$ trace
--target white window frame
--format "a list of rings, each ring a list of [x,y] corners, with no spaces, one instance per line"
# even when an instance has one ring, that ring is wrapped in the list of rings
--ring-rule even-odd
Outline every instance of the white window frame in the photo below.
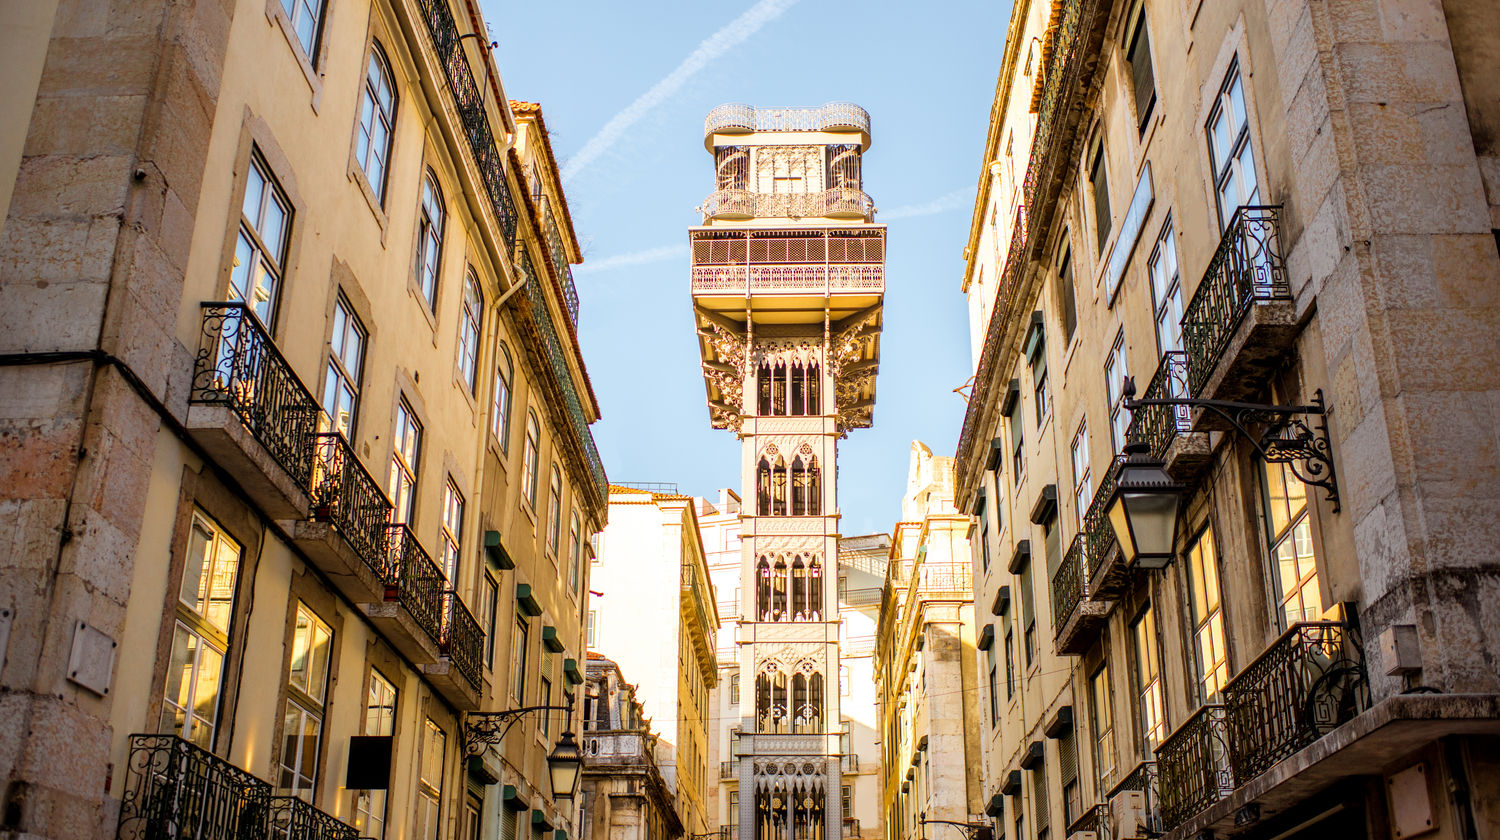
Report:
[[[383,208],[387,189],[398,99],[393,80],[393,70],[379,42],[373,42],[363,82],[360,117],[355,155],[359,168],[378,204]]]

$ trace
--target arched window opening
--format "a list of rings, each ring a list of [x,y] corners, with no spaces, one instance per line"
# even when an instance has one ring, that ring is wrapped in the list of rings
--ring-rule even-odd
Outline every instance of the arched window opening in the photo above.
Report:
[[[805,675],[799,672],[792,676],[792,712],[791,729],[794,734],[800,734],[812,731],[808,727],[810,710],[809,703],[807,679]]]
[[[771,600],[769,614],[769,621],[782,621],[786,619],[788,610],[788,596],[787,587],[788,581],[787,566],[784,559],[778,558],[774,565],[771,580]]]
[[[772,471],[771,481],[772,485],[772,515],[783,516],[788,514],[787,497],[787,473],[786,462],[782,457],[778,456]]]
[[[823,602],[823,585],[822,568],[818,559],[815,557],[810,560],[807,571],[806,597],[808,620],[813,621],[820,621]]]
[[[821,478],[816,456],[811,456],[808,461],[807,472],[807,499],[807,515],[821,515]]]
[[[766,673],[759,673],[756,678],[755,685],[756,697],[755,706],[756,712],[757,732],[769,732],[771,723],[771,700],[770,675]]]
[[[813,673],[809,678],[808,703],[806,731],[814,733],[820,733],[824,731],[823,719],[824,699],[824,679],[821,673]]]
[[[765,557],[761,557],[757,566],[756,615],[760,621],[770,621],[771,595],[771,585],[772,571],[769,563]]]
[[[777,780],[770,789],[760,789],[755,794],[755,840],[826,840],[825,819],[825,805],[826,793],[821,784],[799,785],[790,790],[786,781]]]
[[[780,416],[787,414],[786,364],[782,363],[775,364],[772,385],[772,414]]]
[[[804,366],[800,363],[794,363],[791,367],[791,399],[790,414],[799,416],[805,414],[805,387],[806,383]]]
[[[792,601],[791,608],[792,614],[791,619],[795,621],[807,621],[808,604],[807,599],[807,570],[800,555],[794,557],[791,567],[791,595]]]
[[[758,415],[767,416],[771,414],[772,406],[771,394],[772,386],[772,373],[769,363],[763,363],[758,367],[757,383],[758,405]]]
[[[761,516],[770,515],[771,511],[771,497],[770,493],[771,485],[770,465],[766,458],[762,457],[759,462],[757,470],[756,487],[756,513]]]
[[[761,733],[783,734],[787,732],[789,720],[788,707],[788,687],[786,674],[778,670],[759,674],[756,679],[756,709],[757,731]]]
[[[810,512],[808,508],[809,473],[801,457],[797,456],[792,461],[792,515],[797,516],[808,515]]]
[[[806,382],[806,415],[816,415],[821,413],[819,396],[820,388],[820,370],[818,364],[810,364],[807,369]]]

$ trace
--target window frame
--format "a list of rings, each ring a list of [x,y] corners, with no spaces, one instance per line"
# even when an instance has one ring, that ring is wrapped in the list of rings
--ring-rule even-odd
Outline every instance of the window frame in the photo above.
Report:
[[[1275,620],[1278,630],[1284,631],[1298,621],[1319,620],[1325,610],[1321,588],[1321,554],[1318,550],[1318,533],[1312,512],[1314,506],[1307,484],[1298,479],[1290,464],[1263,462],[1259,466],[1266,554],[1276,611]],[[1281,546],[1292,547],[1292,564],[1299,577],[1290,585],[1284,576],[1287,563],[1278,556]],[[1293,619],[1287,607],[1294,599],[1299,601],[1301,618]],[[1273,469],[1278,476],[1284,495],[1277,496],[1272,480]],[[1316,610],[1306,605],[1309,590],[1316,599]],[[1293,482],[1301,488],[1300,500],[1292,494]],[[1305,555],[1298,544],[1304,541],[1306,548]],[[1300,571],[1304,563],[1311,569],[1306,572]],[[1277,525],[1280,519],[1285,519],[1285,525]],[[1283,509],[1276,511],[1279,500]]]
[[[279,755],[277,761],[277,789],[312,804],[318,788],[326,726],[331,677],[334,670],[335,634],[332,626],[304,601],[298,597],[292,610],[292,634],[287,653],[288,670],[284,685],[283,728]],[[311,674],[299,685],[297,678],[299,661],[311,664],[314,651],[312,640],[319,630],[323,631],[325,649],[320,668],[322,674]],[[298,655],[304,616],[307,620],[307,649]],[[305,742],[309,722],[315,727],[310,748]],[[289,725],[295,716],[299,724],[294,737]],[[311,769],[302,765],[310,753],[312,761]],[[293,738],[298,742],[295,750],[288,749]],[[295,763],[289,763],[289,752]]]
[[[1169,211],[1158,235],[1147,264],[1157,345],[1159,355],[1184,350],[1181,324],[1183,308],[1180,263],[1177,251],[1175,233],[1172,227],[1172,217]],[[1172,342],[1164,341],[1163,328],[1171,329]],[[1161,267],[1170,261],[1170,275],[1164,277],[1167,273]],[[1174,316],[1173,320],[1163,321]]]
[[[555,563],[558,559],[561,531],[563,484],[561,472],[559,465],[555,462],[551,464],[549,475],[549,503],[547,515],[545,547],[548,555]]]
[[[432,166],[427,166],[422,183],[418,209],[413,265],[414,285],[431,312],[436,315],[438,307],[438,298],[440,293],[444,243],[446,231],[447,210],[441,184]]]
[[[1105,358],[1104,376],[1110,417],[1111,443],[1114,448],[1112,455],[1121,453],[1128,438],[1128,431],[1131,414],[1124,409],[1124,381],[1130,374],[1122,327],[1117,333]]]
[[[491,433],[495,438],[502,453],[509,453],[510,418],[514,394],[514,366],[506,343],[502,340],[497,345],[494,391],[492,395],[492,404]]]
[[[392,736],[394,745],[395,724],[399,708],[400,693],[393,682],[383,676],[377,668],[370,668],[366,695],[365,711],[360,730],[364,736]],[[354,791],[354,826],[359,832],[361,837],[384,840],[389,817],[389,789],[359,790]],[[389,689],[389,704],[378,708],[389,709],[388,715],[381,715],[375,712],[377,696],[384,697],[385,692],[379,690],[382,685]],[[377,721],[373,726],[372,717]]]
[[[317,68],[321,57],[321,46],[327,15],[327,0],[279,0],[278,4],[285,15],[289,30],[308,63],[312,68]],[[313,16],[312,30],[308,36],[309,43],[305,41],[299,26],[299,11],[306,11]],[[318,6],[315,12],[308,9],[309,4]]]
[[[465,498],[450,474],[444,486],[439,531],[439,549],[438,566],[444,573],[450,588],[457,586],[462,554],[462,538],[466,507]]]
[[[1259,166],[1255,160],[1255,147],[1250,135],[1251,111],[1244,84],[1244,76],[1237,55],[1231,62],[1205,122],[1205,137],[1209,152],[1210,174],[1220,219],[1220,231],[1226,229],[1238,207],[1256,202],[1259,198]],[[1219,138],[1215,125],[1221,114],[1229,113],[1230,118],[1241,117],[1243,122],[1233,130],[1233,136],[1229,138],[1225,156],[1219,154]],[[1239,184],[1243,200],[1230,207],[1225,202],[1225,193],[1230,184]],[[1251,167],[1248,180],[1244,169],[1246,153]],[[1250,190],[1242,189],[1246,183],[1254,184]],[[1234,94],[1238,91],[1237,102]]]
[[[356,123],[355,163],[378,206],[383,210],[388,192],[395,134],[394,129],[400,102],[393,66],[378,39],[372,39],[369,54],[361,84],[360,116]],[[389,100],[388,108],[381,105],[381,90],[376,87],[382,81]],[[379,177],[372,177],[369,167],[371,158],[380,164]],[[377,119],[384,135],[383,142],[377,144],[375,133]],[[378,75],[378,79],[372,80],[372,75]]]
[[[341,290],[336,295],[328,347],[328,360],[322,397],[322,409],[328,416],[329,429],[343,434],[345,440],[353,440],[356,428],[364,361],[370,334]],[[347,423],[341,423],[340,418],[334,411],[343,400],[336,398],[329,402],[335,388],[339,397],[348,396]],[[352,360],[346,358],[351,334],[357,344]]]
[[[481,338],[483,334],[484,308],[484,297],[472,265],[466,272],[459,329],[459,338],[457,366],[462,383],[470,396],[477,396],[479,385],[479,362]]]
[[[167,731],[211,751],[215,746],[223,716],[231,650],[237,627],[235,615],[245,558],[244,547],[205,512],[195,506],[191,512],[184,552],[184,564],[173,609],[174,621],[167,641],[169,662],[176,660],[179,636],[199,643],[191,652],[192,664],[186,685],[177,685],[178,701],[170,698],[172,675],[181,671],[169,663],[162,690],[162,704],[157,727],[158,731]],[[198,691],[201,686],[200,669],[205,646],[218,656],[217,674],[209,720],[204,729],[206,737],[194,738],[190,728],[198,715]],[[226,549],[232,551],[234,570],[228,581],[229,599],[221,608],[227,618],[220,624],[202,608],[205,579],[213,587]],[[204,534],[205,557],[193,562],[194,528]],[[163,725],[174,709],[182,712],[183,722],[169,728]],[[195,579],[194,602],[190,603],[183,597],[191,577]],[[205,571],[210,550],[213,555],[213,569]]]
[[[1228,644],[1221,587],[1221,572],[1214,528],[1206,524],[1184,552],[1186,593],[1183,602],[1187,610],[1188,625],[1192,631],[1193,659],[1193,688],[1200,704],[1208,703],[1221,696],[1223,687],[1230,677]],[[1202,645],[1205,631],[1223,649],[1215,652],[1216,658],[1211,661],[1206,657]],[[1199,618],[1200,607],[1208,607],[1208,603],[1198,604],[1199,596],[1206,600],[1211,588],[1214,599],[1212,608],[1203,610]],[[1202,549],[1207,544],[1211,563],[1205,563]],[[1210,588],[1207,572],[1211,567],[1213,580]]]
[[[537,504],[537,488],[539,476],[540,448],[540,428],[534,412],[528,410],[525,442],[523,452],[521,484],[521,496],[527,507],[534,512]]]
[[[1112,230],[1112,210],[1109,192],[1109,170],[1103,132],[1097,129],[1090,143],[1085,174],[1088,182],[1092,208],[1092,220],[1096,234],[1096,253],[1102,256]]]
[[[225,296],[226,300],[242,302],[268,332],[274,334],[278,319],[280,297],[286,281],[286,268],[289,261],[292,229],[296,214],[294,205],[270,166],[258,144],[252,143],[239,208],[239,217],[228,274]],[[273,248],[262,229],[268,222],[267,209],[274,204],[283,212]],[[246,205],[252,197],[250,186],[252,174],[261,182],[254,219],[247,213]],[[262,288],[261,279],[268,277],[270,281],[263,312],[255,301],[257,290]],[[245,256],[240,255],[242,244],[247,249]]]
[[[409,524],[414,517],[424,434],[424,427],[406,397],[402,395],[397,399],[395,422],[395,433],[392,440],[392,461],[387,493],[392,505],[392,524]],[[397,484],[398,474],[406,481],[404,487]],[[403,514],[403,519],[396,520],[397,514]],[[404,449],[410,449],[410,455],[405,454]]]
[[[1070,458],[1074,488],[1075,515],[1078,532],[1083,529],[1084,516],[1093,498],[1090,443],[1086,418],[1081,420],[1070,445]]]
[[[1125,41],[1122,54],[1129,69],[1129,85],[1137,119],[1138,134],[1144,135],[1148,126],[1159,96],[1157,91],[1154,61],[1151,51],[1151,40],[1143,2],[1137,8]],[[1140,99],[1141,76],[1138,67],[1140,57],[1135,55],[1138,46],[1144,50],[1145,71],[1150,85],[1150,95],[1143,107]]]

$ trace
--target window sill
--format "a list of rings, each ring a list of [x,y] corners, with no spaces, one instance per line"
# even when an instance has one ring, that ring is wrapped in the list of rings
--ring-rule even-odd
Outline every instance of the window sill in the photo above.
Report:
[[[354,183],[364,198],[380,230],[380,241],[382,249],[386,248],[389,225],[389,218],[370,184],[364,170],[359,166],[351,148],[348,176],[350,181]]]
[[[297,36],[279,0],[267,0],[266,13],[268,19],[280,31],[304,77],[309,89],[310,97],[310,107],[315,114],[319,113],[323,84],[322,74],[312,65]],[[322,31],[327,32],[327,10],[325,9]]]

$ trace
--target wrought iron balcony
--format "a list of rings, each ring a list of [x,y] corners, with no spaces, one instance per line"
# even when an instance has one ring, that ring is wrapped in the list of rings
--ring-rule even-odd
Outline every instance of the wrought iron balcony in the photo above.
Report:
[[[1145,406],[1133,413],[1126,436],[1129,441],[1147,443],[1155,457],[1163,458],[1175,437],[1191,430],[1190,409],[1178,406]],[[1189,394],[1187,386],[1187,357],[1183,351],[1167,351],[1163,355],[1157,369],[1142,396],[1143,399],[1187,398]]]
[[[544,234],[548,255],[557,274],[563,293],[563,302],[574,324],[578,324],[579,310],[579,302],[575,283],[558,224],[550,202],[546,196],[541,196],[540,203],[542,211]]]
[[[446,585],[443,573],[422,547],[406,523],[389,526],[387,564],[384,578],[387,582],[386,600],[398,603],[434,644],[440,643],[444,611],[443,596]]]
[[[987,405],[999,399],[1004,386],[998,367],[1000,353],[1008,327],[1006,315],[1026,266],[1026,244],[1028,240],[1028,218],[1021,207],[1013,228],[1005,264],[995,291],[995,300],[988,323],[979,362],[975,372],[973,389],[969,398],[956,452],[955,476],[960,483],[969,481],[976,464],[984,463],[984,454],[974,451],[980,441],[988,441],[994,436],[980,427]]]
[[[446,0],[419,0],[420,8],[432,40],[467,141],[494,212],[503,230],[508,250],[514,248],[519,217],[507,181],[503,160],[485,109],[485,98],[474,78],[462,46],[461,36]]]
[[[736,189],[721,189],[709,194],[702,204],[702,213],[707,218],[759,218],[858,217],[869,219],[875,211],[873,200],[860,189],[848,187],[834,187],[822,191],[805,193],[765,193]]]
[[[227,409],[293,483],[281,489],[283,495],[304,493],[312,475],[313,443],[320,406],[283,357],[250,307],[242,302],[211,302],[202,304],[202,323],[189,403]],[[236,442],[203,439],[205,446],[236,474],[261,501],[260,487],[280,484],[275,477],[267,477],[257,459]],[[283,501],[268,512],[286,518],[299,518],[306,513]],[[206,438],[213,423],[202,424],[190,410],[189,425],[198,438]]]
[[[1184,311],[1182,323],[1188,370],[1187,385],[1193,397],[1208,399],[1240,399],[1254,392],[1270,376],[1295,329],[1290,303],[1292,297],[1283,255],[1279,206],[1242,206],[1235,212],[1204,275]]]
[[[856,130],[868,135],[870,128],[869,113],[854,103],[831,102],[818,107],[756,107],[739,103],[728,103],[712,108],[705,120],[705,141],[718,132],[743,133],[758,131],[823,131]]]
[[[607,762],[624,763],[650,759],[648,736],[643,732],[632,730],[596,730],[584,733],[580,740],[580,748],[586,760],[586,766]]]
[[[954,598],[969,600],[973,599],[972,566],[968,563],[929,563],[924,561],[916,565],[910,584],[910,597],[923,599]]]
[[[862,230],[819,229],[794,231],[696,230],[692,233],[692,294],[742,295],[748,292],[848,292],[880,294],[884,286],[885,231],[882,227]]]
[[[1051,579],[1051,591],[1055,648],[1060,655],[1075,655],[1086,651],[1093,642],[1113,603],[1093,598],[1083,567],[1091,537],[1084,531],[1076,535]]]
[[[1202,707],[1165,739],[1156,750],[1162,820],[1169,829],[1175,827],[1232,791],[1235,785],[1229,759],[1225,707],[1219,703]]]
[[[476,690],[480,689],[482,677],[482,658],[484,646],[484,634],[475,618],[456,592],[449,590],[441,593],[441,622],[438,644],[440,653],[448,658],[454,669]]]
[[[379,485],[359,461],[350,445],[340,432],[317,434],[312,485],[312,519],[332,524],[361,559],[378,573],[383,574],[388,553],[387,538],[392,506]]]
[[[1359,643],[1346,624],[1332,620],[1295,623],[1259,656],[1225,684],[1223,692],[1230,758],[1235,781],[1241,785],[1354,717],[1368,705],[1367,692],[1368,683]]]
[[[173,735],[159,734],[131,734],[116,836],[120,840],[155,840],[159,838],[193,838],[197,840],[356,840],[355,829],[296,797],[274,796],[273,786],[196,745]]]
[[[1066,837],[1072,840],[1104,840],[1110,836],[1110,806],[1106,803],[1096,803],[1066,827]]]
[[[1155,837],[1165,833],[1166,829],[1161,819],[1157,767],[1157,763],[1153,761],[1142,761],[1109,792],[1110,822],[1115,834],[1121,837]]]
[[[1124,569],[1113,526],[1109,520],[1107,510],[1119,474],[1121,461],[1117,458],[1111,461],[1083,517],[1083,530],[1088,536],[1086,548],[1089,566],[1090,595],[1096,598],[1111,598],[1120,594],[1128,582],[1128,570]]]
[[[737,777],[737,769],[738,763],[735,761],[720,761],[720,778],[724,780],[733,779]]]

